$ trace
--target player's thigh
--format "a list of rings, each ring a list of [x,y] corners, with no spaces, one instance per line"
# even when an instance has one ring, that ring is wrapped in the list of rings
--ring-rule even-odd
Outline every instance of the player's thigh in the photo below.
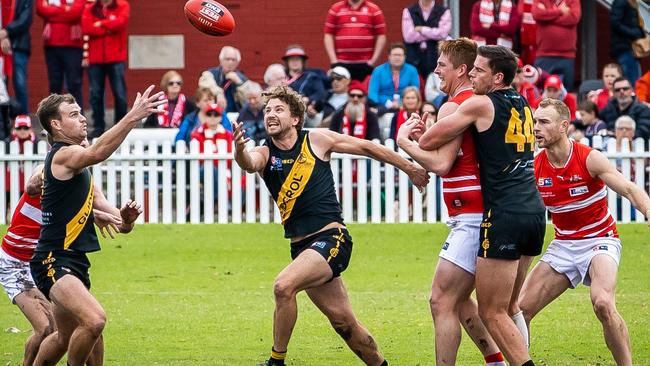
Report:
[[[518,260],[500,259],[478,257],[477,261],[476,282],[476,290],[479,309],[507,309],[511,298],[517,274],[519,261]]]
[[[325,315],[333,322],[337,321],[346,322],[353,321],[354,315],[349,300],[347,290],[341,277],[336,277],[331,281],[314,288],[307,289],[306,292],[312,301],[318,308]]]
[[[592,301],[603,297],[607,299],[613,299],[615,295],[616,281],[617,283],[618,266],[614,258],[606,254],[600,254],[593,257],[590,263],[589,270],[589,275],[591,279],[590,292]]]
[[[284,288],[289,288],[296,292],[321,285],[332,278],[332,270],[321,254],[314,250],[306,249],[300,253],[297,257],[278,274],[275,282]]]
[[[564,275],[555,271],[547,262],[539,261],[528,276],[525,281],[519,297],[519,306],[524,312],[526,316],[531,318],[568,289],[571,285],[569,279]]]
[[[74,316],[79,323],[86,323],[89,321],[100,319],[105,320],[105,312],[100,304],[85,286],[81,280],[73,275],[69,274],[62,277],[54,284],[50,290],[50,297],[55,305],[62,311],[66,312]]]
[[[475,280],[474,275],[470,273],[453,263],[441,257],[437,266],[432,285],[431,296],[431,301],[437,301],[443,298],[454,303],[458,303],[468,298],[473,290]]]
[[[14,300],[16,304],[31,324],[35,330],[40,331],[54,328],[53,314],[52,313],[51,304],[38,289],[34,288],[23,292],[16,296]]]

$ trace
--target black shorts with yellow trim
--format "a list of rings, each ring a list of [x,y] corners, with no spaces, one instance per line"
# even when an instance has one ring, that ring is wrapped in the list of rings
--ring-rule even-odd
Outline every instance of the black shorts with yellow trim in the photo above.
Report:
[[[546,220],[545,213],[537,214],[514,214],[493,210],[484,212],[483,219],[480,230],[480,246],[478,252],[478,257],[489,258],[518,260],[521,256],[536,256],[541,254],[544,240],[546,225]]]
[[[347,268],[351,257],[353,246],[352,239],[346,228],[333,228],[317,233],[299,241],[291,244],[291,255],[292,259],[297,258],[300,253],[307,249],[312,249],[319,253],[328,263],[333,273],[333,277],[339,277],[342,272]]]
[[[60,251],[40,252],[35,252],[33,257],[30,262],[31,274],[38,289],[49,299],[49,293],[51,288],[57,280],[68,274],[77,277],[84,285],[89,290],[91,285],[89,274],[90,263],[86,254],[87,253],[65,250]]]

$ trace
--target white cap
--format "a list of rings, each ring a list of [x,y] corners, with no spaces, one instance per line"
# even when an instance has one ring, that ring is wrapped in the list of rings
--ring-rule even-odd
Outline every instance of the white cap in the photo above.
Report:
[[[344,67],[340,66],[337,66],[330,70],[329,74],[330,78],[334,75],[338,75],[339,76],[347,79],[351,79],[351,76],[349,71]]]

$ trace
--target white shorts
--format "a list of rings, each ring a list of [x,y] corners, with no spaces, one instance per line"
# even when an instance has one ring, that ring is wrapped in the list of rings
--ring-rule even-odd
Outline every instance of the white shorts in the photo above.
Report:
[[[572,288],[575,288],[581,281],[584,285],[589,286],[591,282],[588,272],[591,261],[597,255],[608,255],[614,259],[618,266],[620,262],[621,248],[621,243],[618,238],[604,237],[595,238],[576,240],[553,240],[545,253],[540,260],[548,264],[557,272],[563,274],[569,279]]]
[[[447,223],[451,230],[438,256],[458,266],[464,270],[474,275],[476,270],[477,255],[479,248],[479,240],[480,228],[483,218],[483,214],[463,214],[448,218],[450,219]]]
[[[1,247],[0,249],[0,283],[4,288],[12,303],[14,303],[15,297],[21,293],[31,289],[36,288],[36,286],[31,274],[29,262],[22,261],[15,258],[6,253]]]

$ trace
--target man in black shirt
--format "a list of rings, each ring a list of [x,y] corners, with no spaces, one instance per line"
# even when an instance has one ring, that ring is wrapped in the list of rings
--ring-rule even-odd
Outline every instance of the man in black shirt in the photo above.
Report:
[[[102,333],[106,320],[105,311],[89,291],[90,283],[88,272],[90,265],[86,253],[100,250],[94,227],[93,207],[110,213],[113,207],[99,207],[95,204],[92,176],[88,167],[106,160],[122,143],[130,130],[151,113],[156,112],[156,107],[163,102],[158,100],[162,92],[150,96],[153,84],[142,95],[138,93],[132,109],[124,118],[102,136],[90,147],[85,148],[80,145],[87,136],[87,122],[75,100],[71,95],[52,94],[40,102],[37,113],[41,123],[52,139],[52,148],[46,157],[43,173],[42,206],[42,225],[40,237],[30,264],[32,275],[40,291],[52,301],[54,318],[58,332],[47,337],[41,344],[34,365],[55,364],[68,349],[68,365],[77,366],[84,365]],[[129,232],[141,210],[137,204],[129,203],[121,211],[121,223],[117,228],[122,232]]]
[[[352,154],[367,156],[393,165],[406,172],[416,186],[422,187],[428,183],[428,173],[422,168],[404,159],[391,150],[369,141],[323,129],[303,131],[305,107],[300,95],[288,87],[274,87],[264,94],[266,100],[265,113],[265,127],[269,138],[264,145],[247,152],[246,143],[251,139],[246,137],[241,123],[235,124],[234,139],[236,144],[235,159],[241,168],[250,173],[259,173],[277,204],[281,214],[286,238],[291,239],[291,255],[293,260],[276,278],[274,292],[276,305],[274,316],[274,342],[270,359],[266,362],[266,366],[283,366],[290,337],[297,318],[296,293],[305,290],[312,301],[328,318],[336,331],[341,335],[348,345],[368,366],[388,366],[369,332],[357,321],[349,303],[347,292],[340,275],[348,266],[352,250],[352,240],[344,224],[340,205],[336,196],[329,160],[332,152]]]
[[[517,69],[516,54],[502,46],[481,46],[470,75],[475,95],[467,100],[451,115],[440,120],[425,132],[415,134],[421,148],[425,150],[433,150],[452,140],[468,128],[476,129],[476,144],[484,206],[476,273],[476,284],[479,313],[492,336],[511,365],[534,366],[526,347],[527,330],[523,316],[517,305],[520,290],[533,257],[541,253],[545,229],[545,208],[536,187],[533,169],[533,158],[534,142],[532,113],[525,99],[510,86]]]

